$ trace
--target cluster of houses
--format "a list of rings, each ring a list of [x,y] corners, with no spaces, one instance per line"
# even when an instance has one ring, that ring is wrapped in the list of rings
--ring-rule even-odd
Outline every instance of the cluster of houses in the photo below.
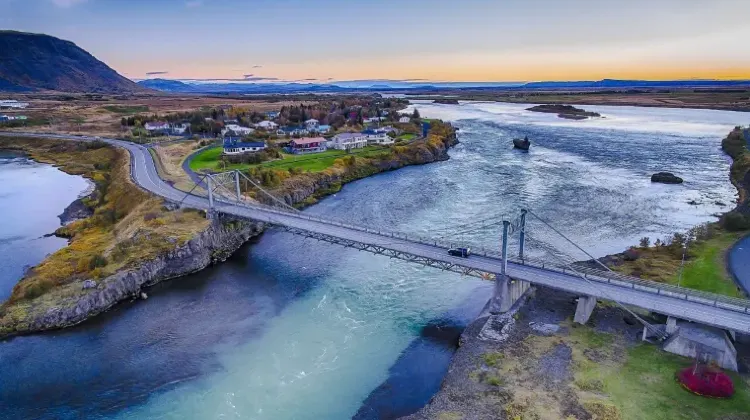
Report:
[[[162,134],[183,135],[188,131],[190,127],[190,123],[178,123],[170,124],[169,122],[161,121],[156,121],[152,122],[148,122],[144,124],[144,128],[148,133],[152,135],[157,134]]]

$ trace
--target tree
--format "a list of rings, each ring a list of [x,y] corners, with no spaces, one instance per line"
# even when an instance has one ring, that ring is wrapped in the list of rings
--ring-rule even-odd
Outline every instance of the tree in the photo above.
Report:
[[[418,109],[415,108],[412,114],[412,118],[415,119],[420,119],[421,117],[419,112]]]
[[[641,248],[648,248],[650,245],[650,238],[648,237],[644,237],[640,239],[640,244],[639,244]]]

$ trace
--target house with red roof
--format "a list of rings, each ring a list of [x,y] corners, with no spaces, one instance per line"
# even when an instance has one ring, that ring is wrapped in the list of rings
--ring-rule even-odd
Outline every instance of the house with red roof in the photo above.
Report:
[[[291,153],[297,154],[316,153],[322,152],[326,150],[326,139],[322,137],[304,137],[297,139],[291,139],[289,143],[288,150]]]

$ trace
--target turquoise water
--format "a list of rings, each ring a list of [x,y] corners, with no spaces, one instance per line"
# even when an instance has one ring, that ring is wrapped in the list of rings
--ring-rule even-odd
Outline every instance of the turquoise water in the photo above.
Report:
[[[376,418],[383,405],[406,407],[399,413],[381,414],[386,419],[424,404],[437,386],[453,346],[428,340],[425,326],[441,319],[449,326],[465,324],[487,299],[491,287],[479,280],[393,260],[271,230],[226,263],[197,274],[162,284],[149,291],[149,300],[129,303],[74,329],[0,343],[0,397],[6,418],[226,419],[347,419],[359,412],[363,418]],[[731,203],[737,194],[728,180],[729,161],[720,151],[721,138],[745,118],[745,113],[637,108],[585,107],[607,116],[601,120],[576,122],[524,111],[523,106],[482,103],[457,106],[418,104],[422,116],[452,120],[459,128],[460,145],[450,151],[451,160],[392,172],[351,183],[307,212],[417,234],[442,235],[497,248],[500,232],[494,227],[457,235],[456,226],[482,218],[515,217],[524,206],[549,219],[596,256],[620,251],[644,236],[661,237],[711,219],[721,208],[716,202]],[[532,222],[530,252],[539,256],[571,249],[547,230]],[[678,187],[651,183],[650,174],[663,170],[673,171],[687,181]],[[528,134],[534,144],[528,154],[511,150],[511,138]],[[395,385],[400,392],[387,393],[382,383]]]

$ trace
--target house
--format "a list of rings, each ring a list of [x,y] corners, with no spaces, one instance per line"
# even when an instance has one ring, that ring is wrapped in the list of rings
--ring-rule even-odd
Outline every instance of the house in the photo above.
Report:
[[[316,119],[310,119],[306,121],[305,120],[305,125],[308,130],[311,131],[315,130],[317,129],[319,125],[319,121]]]
[[[272,131],[277,129],[279,125],[272,121],[262,121],[255,125],[256,128],[261,129],[267,131]]]
[[[246,153],[252,153],[264,150],[266,146],[265,142],[261,141],[243,141],[237,138],[225,138],[223,145],[223,154],[228,155],[236,155]]]
[[[388,134],[388,133],[382,130],[364,130],[361,134],[365,136],[368,144],[372,144],[387,145],[392,144],[395,142]]]
[[[10,108],[21,109],[25,108],[29,106],[29,103],[21,102],[20,102],[16,100],[0,100],[0,108]]]
[[[9,116],[5,115],[0,115],[0,121],[7,121],[9,120]]]
[[[221,132],[222,136],[226,136],[228,133],[237,135],[242,136],[246,136],[252,134],[255,130],[251,128],[240,126],[236,124],[227,124]]]
[[[281,127],[277,132],[278,135],[287,136],[303,136],[309,134],[309,130],[303,127],[288,126],[286,127]]]
[[[190,123],[180,123],[176,124],[172,124],[172,130],[171,128],[172,134],[178,135],[181,135],[185,133],[190,127]]]
[[[383,121],[386,119],[383,117],[371,117],[363,120],[365,124],[366,123],[370,124],[374,123],[377,123],[381,121]]]
[[[334,136],[328,143],[331,148],[339,150],[346,150],[365,147],[367,144],[367,137],[360,133],[341,133]]]
[[[304,138],[294,139],[290,140],[288,148],[288,152],[296,154],[315,153],[322,152],[326,150],[326,139],[322,137],[302,137]]]
[[[170,126],[168,122],[160,121],[157,121],[153,122],[149,122],[145,123],[144,127],[147,131],[151,133],[162,132],[167,132],[170,128]]]
[[[399,123],[409,123],[410,121],[410,117],[406,116],[401,116],[399,119]]]
[[[266,117],[270,120],[272,120],[279,117],[280,113],[279,111],[269,111],[265,113]]]
[[[319,125],[315,130],[311,130],[321,134],[326,134],[331,131],[331,126],[329,125]]]

